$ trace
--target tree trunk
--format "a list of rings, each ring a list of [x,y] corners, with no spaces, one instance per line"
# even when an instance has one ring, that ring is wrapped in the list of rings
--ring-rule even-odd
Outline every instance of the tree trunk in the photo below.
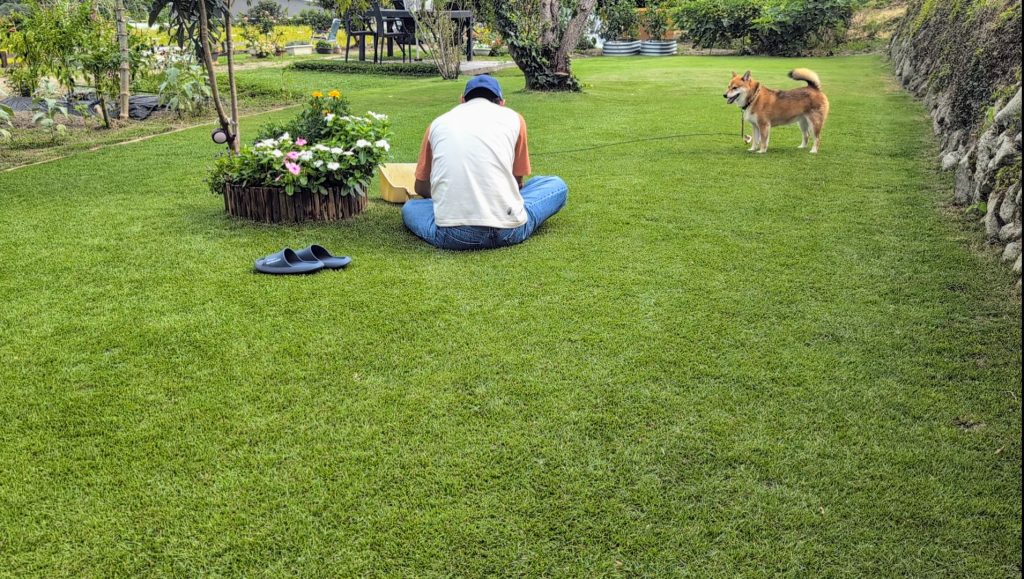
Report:
[[[234,67],[231,8],[232,0],[227,0],[223,15],[225,22],[225,46],[227,54],[227,66],[229,90],[230,114],[230,122],[231,128],[229,131],[231,138],[231,151],[237,155],[240,151],[240,139],[238,105],[238,98]]]
[[[130,58],[124,0],[116,0],[115,5],[116,30],[120,56],[119,78],[120,86],[118,102],[119,106],[119,118],[126,121],[129,117],[129,96],[131,75]]]
[[[201,55],[206,68],[211,91],[211,95],[221,128],[231,136],[231,123],[224,110],[219,94],[214,64],[211,54],[211,44],[209,28],[208,12],[206,6],[206,0],[198,0],[198,4],[200,16],[200,33]]]
[[[596,0],[581,0],[568,24],[559,37],[561,8],[559,0],[541,0],[539,11],[535,13],[537,21],[526,27],[540,31],[531,39],[531,32],[520,27],[520,22],[527,11],[517,10],[516,2],[498,1],[494,2],[494,13],[497,27],[506,40],[512,57],[525,76],[527,90],[556,91],[581,91],[580,83],[571,73],[570,54],[577,44],[585,26],[596,5]]]
[[[106,97],[100,93],[99,98],[99,105],[101,109],[103,123],[105,128],[110,129],[110,121],[107,109]]]

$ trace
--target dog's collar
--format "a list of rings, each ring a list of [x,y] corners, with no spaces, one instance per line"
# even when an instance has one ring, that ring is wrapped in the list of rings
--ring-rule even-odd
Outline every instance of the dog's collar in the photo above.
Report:
[[[760,83],[758,83],[753,93],[750,98],[748,98],[745,105],[740,107],[744,111],[751,106],[758,95],[761,87]]]

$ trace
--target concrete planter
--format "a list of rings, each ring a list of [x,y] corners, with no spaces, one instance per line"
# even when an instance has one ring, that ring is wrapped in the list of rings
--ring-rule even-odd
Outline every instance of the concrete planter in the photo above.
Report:
[[[603,55],[608,56],[630,56],[639,54],[641,47],[641,41],[637,40],[622,41],[620,40],[606,40],[602,48]]]
[[[312,45],[306,44],[304,45],[293,45],[285,47],[286,54],[290,56],[294,56],[311,55],[313,51]]]
[[[675,55],[678,50],[678,45],[676,41],[672,40],[646,40],[641,42],[640,53],[645,56],[664,56]]]

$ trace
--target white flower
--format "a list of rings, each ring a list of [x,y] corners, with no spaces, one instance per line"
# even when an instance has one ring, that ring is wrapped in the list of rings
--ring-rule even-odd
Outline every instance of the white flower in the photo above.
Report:
[[[324,163],[322,160],[316,160],[313,164],[314,167],[319,169],[319,168],[323,167]]]
[[[383,121],[388,119],[388,116],[384,114],[379,114],[372,111],[371,111],[367,113],[378,121]]]
[[[304,151],[299,154],[299,159],[303,161],[308,161],[312,159],[313,157],[313,152],[311,151]]]
[[[274,149],[276,150],[271,151],[271,156],[272,154],[275,158],[279,158],[283,157],[283,152],[278,149]]]
[[[287,132],[285,132],[285,133],[281,135],[279,139],[280,141],[291,140],[291,135]]]
[[[330,124],[334,119],[336,114],[330,113],[325,116],[325,123]]]
[[[343,154],[344,150],[339,147],[335,147],[330,149],[331,154],[338,155]]]
[[[327,169],[330,171],[335,171],[339,169],[340,168],[340,164],[336,162],[329,162],[327,165]]]
[[[358,148],[363,148],[370,147],[371,143],[368,141],[364,139],[360,139],[356,142],[355,147]]]
[[[266,148],[275,147],[278,143],[273,139],[266,139],[256,143],[255,148]]]
[[[351,151],[343,151],[341,154],[341,155],[346,156],[354,156],[354,153]]]
[[[319,143],[313,146],[313,148],[318,151],[330,151],[330,147],[328,147],[325,145]]]
[[[373,144],[378,148],[382,148],[386,151],[390,151],[390,145],[388,141],[383,139],[377,141]]]

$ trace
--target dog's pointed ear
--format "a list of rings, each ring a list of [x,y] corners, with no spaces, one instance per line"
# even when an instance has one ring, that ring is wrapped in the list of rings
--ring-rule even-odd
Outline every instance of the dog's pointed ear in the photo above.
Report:
[[[736,72],[734,70],[730,72],[732,73],[731,74],[734,79],[737,75],[738,76]]]
[[[742,78],[742,80],[746,82],[750,80],[751,78],[751,71],[747,70],[744,74]]]

